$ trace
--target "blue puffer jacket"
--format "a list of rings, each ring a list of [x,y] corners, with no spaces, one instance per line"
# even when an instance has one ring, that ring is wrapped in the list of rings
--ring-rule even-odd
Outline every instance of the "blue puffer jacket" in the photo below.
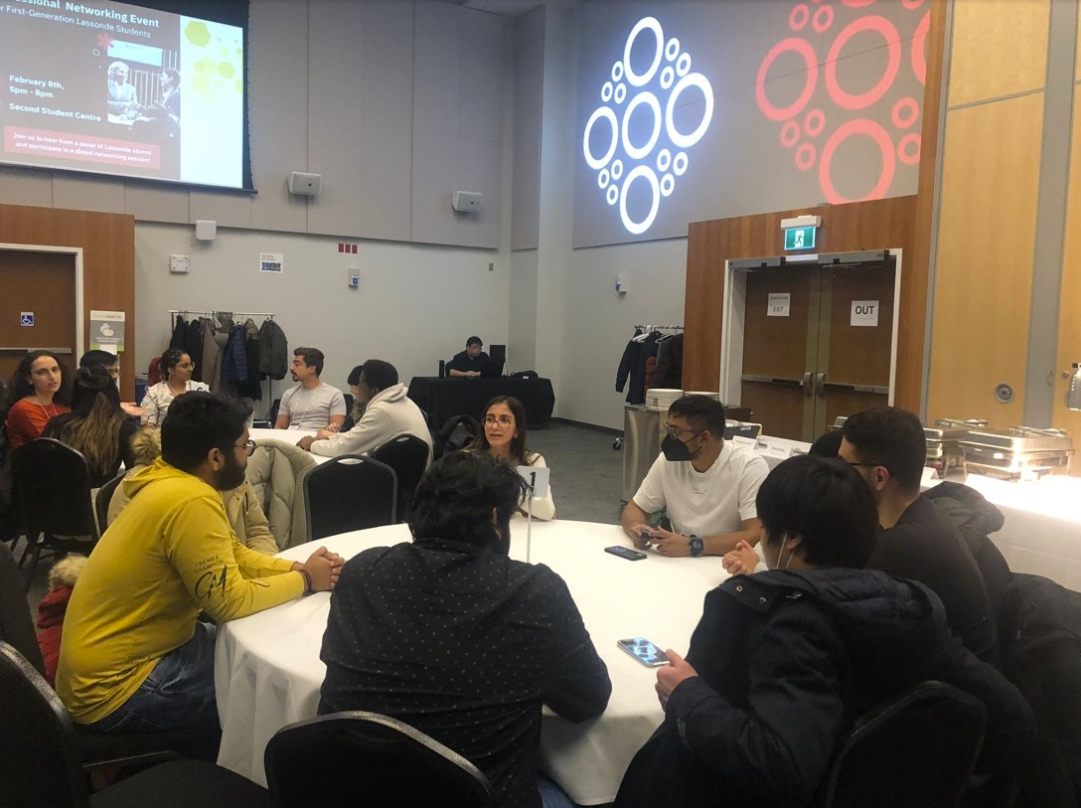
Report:
[[[693,635],[687,660],[700,675],[683,681],[670,695],[664,724],[638,753],[622,782],[616,806],[806,806],[815,804],[838,743],[859,715],[913,685],[924,680],[941,680],[975,695],[988,704],[989,716],[981,769],[1008,768],[1032,741],[1035,719],[1021,695],[1002,675],[967,651],[947,629],[942,602],[926,587],[876,571],[845,568],[823,568],[801,571],[773,571],[730,579],[706,596],[703,616]]]

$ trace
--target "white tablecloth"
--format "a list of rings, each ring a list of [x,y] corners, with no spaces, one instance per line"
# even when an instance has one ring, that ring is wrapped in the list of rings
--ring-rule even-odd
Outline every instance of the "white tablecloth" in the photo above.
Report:
[[[582,522],[558,521],[533,524],[530,561],[547,564],[564,578],[582,614],[595,645],[608,667],[614,689],[606,713],[592,721],[577,725],[545,712],[542,735],[542,753],[547,772],[582,806],[612,802],[630,759],[663,720],[654,690],[656,672],[639,664],[615,645],[618,639],[642,636],[684,654],[699,619],[705,594],[727,577],[719,558],[673,559],[651,554],[643,561],[630,562],[603,552],[604,546],[631,544],[619,527]],[[286,724],[315,716],[325,667],[318,657],[329,609],[330,595],[321,592],[219,627],[215,671],[218,706],[223,733],[219,764],[264,784],[263,753],[270,736]],[[285,551],[281,556],[301,561],[319,544],[348,557],[368,548],[410,540],[407,528],[400,525],[347,534]],[[515,523],[511,556],[526,560],[525,526]]]
[[[269,428],[253,428],[249,430],[250,438],[258,442],[269,440],[277,440],[295,446],[301,437],[314,436],[318,430],[298,429],[281,430]],[[317,464],[327,462],[330,458],[310,453]]]

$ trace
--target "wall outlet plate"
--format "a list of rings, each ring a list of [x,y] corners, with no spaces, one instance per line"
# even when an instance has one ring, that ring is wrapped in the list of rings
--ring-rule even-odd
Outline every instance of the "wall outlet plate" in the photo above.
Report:
[[[352,289],[359,289],[360,272],[360,268],[349,267],[351,268],[347,268],[347,285]]]
[[[170,258],[169,268],[171,273],[178,274],[188,274],[190,265],[190,255],[172,254]]]

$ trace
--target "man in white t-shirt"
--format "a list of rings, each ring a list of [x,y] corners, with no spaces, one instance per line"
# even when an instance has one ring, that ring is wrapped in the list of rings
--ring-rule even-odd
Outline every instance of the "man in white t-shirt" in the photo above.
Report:
[[[346,405],[344,397],[340,390],[321,381],[320,376],[324,366],[324,354],[318,349],[301,347],[294,350],[294,359],[290,369],[291,377],[299,383],[282,394],[274,429],[328,429],[336,432],[345,421]]]
[[[659,553],[668,556],[722,555],[736,548],[738,542],[743,541],[753,546],[758,542],[761,528],[756,509],[757,491],[768,473],[766,461],[756,454],[724,441],[725,413],[722,405],[708,396],[682,396],[668,410],[667,435],[662,444],[663,453],[654,463],[638,491],[624,509],[620,524],[640,549],[650,545]],[[674,531],[648,527],[649,516],[666,508]]]

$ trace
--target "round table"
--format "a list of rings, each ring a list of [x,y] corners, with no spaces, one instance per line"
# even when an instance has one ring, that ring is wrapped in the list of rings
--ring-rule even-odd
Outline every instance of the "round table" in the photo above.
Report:
[[[533,524],[529,542],[525,524],[513,522],[511,557],[548,565],[565,579],[599,653],[607,665],[614,689],[606,712],[599,718],[576,725],[545,710],[542,733],[542,756],[546,772],[580,805],[611,803],[632,757],[664,719],[654,691],[656,671],[638,663],[615,645],[618,639],[641,636],[684,654],[701,614],[704,595],[727,577],[719,557],[669,558],[650,553],[645,560],[631,562],[604,552],[608,545],[631,545],[619,526],[559,520]],[[329,593],[319,593],[219,626],[214,676],[223,735],[218,764],[264,784],[263,753],[272,734],[288,724],[315,716],[325,667],[318,657],[331,602]],[[320,545],[349,558],[368,548],[411,540],[407,526],[398,525],[344,534],[284,551],[280,557],[301,561]]]

